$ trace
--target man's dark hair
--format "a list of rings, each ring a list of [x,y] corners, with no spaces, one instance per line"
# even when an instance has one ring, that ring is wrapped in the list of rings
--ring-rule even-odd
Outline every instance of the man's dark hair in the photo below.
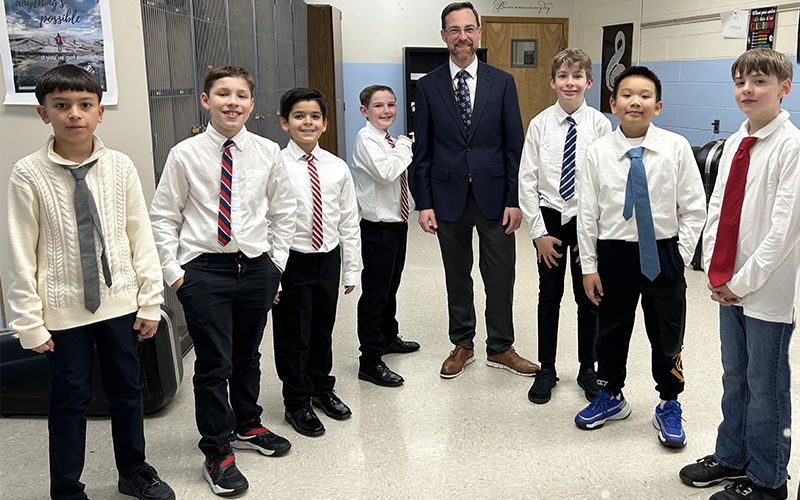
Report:
[[[216,67],[208,71],[204,79],[204,87],[203,92],[210,97],[210,93],[215,81],[228,77],[241,77],[246,81],[250,90],[252,96],[255,86],[254,80],[248,70],[244,67],[229,65],[225,65]]]
[[[361,105],[368,106],[374,94],[381,91],[385,91],[391,93],[396,99],[396,95],[392,88],[388,86],[384,85],[373,85],[367,87],[361,91],[359,97]]]
[[[91,93],[96,94],[98,98],[98,103],[101,102],[103,91],[99,81],[87,71],[77,66],[70,64],[53,67],[40,76],[36,84],[35,91],[35,95],[40,105],[44,105],[46,96],[51,93],[57,91],[85,91]]]
[[[660,80],[654,72],[645,66],[631,66],[626,69],[615,78],[614,83],[614,88],[612,96],[616,101],[617,97],[617,94],[619,86],[623,79],[632,76],[641,76],[653,81],[656,91],[656,102],[661,101],[661,93],[662,89]]]
[[[327,101],[324,95],[315,89],[304,87],[298,87],[288,91],[281,96],[280,103],[280,114],[282,118],[288,121],[293,108],[299,101],[314,101],[318,103],[321,111],[323,120],[327,120]]]
[[[459,10],[468,9],[472,10],[476,20],[476,26],[480,28],[480,19],[477,11],[470,2],[453,2],[446,6],[442,12],[441,17],[441,23],[443,31],[446,27],[445,18],[451,13]]]

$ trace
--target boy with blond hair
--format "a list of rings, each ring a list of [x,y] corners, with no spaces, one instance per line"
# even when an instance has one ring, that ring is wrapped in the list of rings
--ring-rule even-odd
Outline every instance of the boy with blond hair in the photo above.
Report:
[[[735,482],[712,496],[712,500],[781,500],[787,498],[787,469],[791,448],[791,409],[789,349],[795,314],[795,300],[800,289],[800,190],[800,131],[789,119],[789,112],[780,109],[781,101],[791,90],[793,64],[786,56],[771,49],[753,49],[741,55],[731,67],[735,101],[747,118],[738,130],[726,140],[718,177],[709,206],[709,217],[704,233],[704,267],[707,271],[712,300],[719,302],[723,394],[721,403],[723,419],[718,428],[715,452],[682,469],[679,474],[682,481],[690,486],[707,487],[727,480]]]
[[[577,381],[589,402],[598,394],[595,366],[595,343],[598,326],[597,308],[584,293],[578,250],[576,225],[577,203],[576,190],[577,170],[582,163],[588,146],[598,138],[611,133],[611,123],[602,113],[586,104],[584,94],[593,84],[591,60],[581,49],[565,49],[552,58],[550,84],[557,94],[557,102],[531,120],[522,153],[519,176],[519,201],[522,212],[528,222],[530,236],[536,248],[539,274],[538,321],[539,360],[541,367],[528,394],[529,401],[539,404],[548,403],[557,380],[555,367],[560,309],[566,271],[569,264],[578,318],[578,358],[580,365]]]

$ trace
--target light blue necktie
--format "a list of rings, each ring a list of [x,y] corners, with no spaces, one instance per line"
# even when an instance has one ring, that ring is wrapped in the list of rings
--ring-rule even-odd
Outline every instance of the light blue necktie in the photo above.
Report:
[[[561,175],[559,193],[564,200],[570,200],[574,195],[575,171],[576,155],[576,141],[577,137],[576,124],[575,120],[570,115],[566,119],[570,125],[566,138],[564,149]]]
[[[464,127],[465,133],[469,135],[471,124],[471,116],[470,93],[467,85],[466,80],[469,75],[465,70],[460,70],[456,76],[458,83],[456,90],[456,98],[461,117]]]
[[[637,228],[639,244],[639,254],[641,271],[650,281],[654,281],[661,271],[650,204],[645,168],[642,159],[643,147],[630,149],[627,154],[631,160],[627,181],[623,214],[626,221],[632,217],[635,206]]]

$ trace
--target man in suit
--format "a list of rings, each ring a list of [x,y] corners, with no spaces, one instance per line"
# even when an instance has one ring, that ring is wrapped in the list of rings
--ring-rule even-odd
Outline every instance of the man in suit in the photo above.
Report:
[[[479,16],[470,2],[459,2],[448,5],[443,11],[441,36],[451,55],[448,62],[417,81],[416,96],[414,174],[419,223],[424,231],[438,236],[444,265],[448,300],[450,340],[455,347],[443,364],[440,374],[444,379],[461,375],[465,366],[474,360],[475,314],[471,270],[473,262],[472,247],[473,226],[477,228],[480,241],[479,263],[486,293],[487,365],[531,377],[540,367],[518,355],[513,348],[514,337],[512,303],[515,274],[515,246],[514,231],[520,227],[522,217],[518,202],[517,176],[524,136],[515,83],[511,75],[477,60],[476,53],[481,35]]]

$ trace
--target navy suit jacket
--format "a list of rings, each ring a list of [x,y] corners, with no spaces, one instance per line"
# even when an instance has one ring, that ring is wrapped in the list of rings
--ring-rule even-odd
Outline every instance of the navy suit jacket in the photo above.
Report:
[[[515,82],[510,74],[479,61],[477,73],[477,81],[470,133],[466,134],[457,104],[448,62],[417,81],[415,101],[416,110],[414,124],[415,139],[414,160],[415,201],[418,210],[434,209],[437,220],[454,221],[462,215],[465,206],[470,176],[475,197],[482,214],[490,219],[502,219],[505,207],[518,207],[518,173],[524,134]]]

